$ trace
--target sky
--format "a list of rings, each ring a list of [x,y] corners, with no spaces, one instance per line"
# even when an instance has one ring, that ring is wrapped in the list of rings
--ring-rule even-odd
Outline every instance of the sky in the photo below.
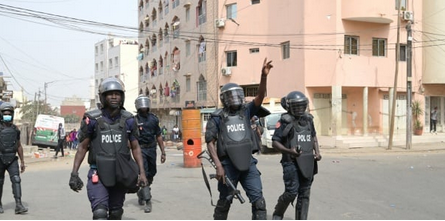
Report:
[[[107,33],[129,36],[137,38],[137,31],[125,31],[114,28],[105,28],[105,25],[95,26],[73,23],[49,22],[43,19],[35,17],[14,15],[8,6],[17,7],[30,10],[85,20],[115,25],[132,27],[137,30],[138,11],[137,6],[137,0],[0,0],[0,70],[8,83],[8,90],[20,91],[22,87],[29,100],[33,100],[37,92],[41,91],[41,100],[44,100],[44,85],[47,85],[46,94],[48,103],[54,107],[58,107],[65,98],[75,96],[87,102],[91,95],[90,80],[94,75],[94,44],[107,38]],[[74,25],[78,29],[99,32],[99,34],[87,33],[83,31],[65,29],[70,25]]]

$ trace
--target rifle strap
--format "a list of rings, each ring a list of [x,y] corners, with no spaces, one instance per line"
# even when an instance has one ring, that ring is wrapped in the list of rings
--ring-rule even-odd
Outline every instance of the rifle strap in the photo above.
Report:
[[[216,206],[213,202],[213,198],[212,194],[211,189],[208,178],[207,177],[206,172],[205,172],[203,164],[201,162],[202,172],[203,178],[205,182],[207,188],[209,192],[211,199],[211,204],[212,206]]]

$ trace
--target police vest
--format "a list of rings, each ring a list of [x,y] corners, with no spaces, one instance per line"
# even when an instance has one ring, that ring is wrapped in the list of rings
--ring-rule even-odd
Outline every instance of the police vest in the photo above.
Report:
[[[136,119],[139,133],[139,137],[138,140],[141,147],[146,145],[150,147],[155,147],[156,149],[156,141],[155,136],[156,138],[156,133],[155,128],[156,128],[159,121],[155,115],[151,113],[148,113],[147,117],[142,117],[138,114],[135,119]]]
[[[216,112],[221,118],[219,125],[219,132],[217,143],[217,152],[219,158],[225,157],[229,157],[236,168],[241,171],[245,171],[249,169],[253,145],[252,138],[253,133],[251,129],[250,123],[250,119],[244,115],[245,110],[243,107],[238,115],[230,116],[222,110],[217,110]]]
[[[98,155],[104,156],[115,157],[115,153],[130,153],[130,150],[128,146],[128,138],[126,124],[126,119],[133,117],[131,113],[121,109],[121,118],[110,124],[105,121],[100,110],[93,110],[85,113],[86,116],[97,120],[95,131],[90,144],[89,155],[88,160],[89,164],[96,164],[96,159]]]
[[[314,167],[314,155],[313,150],[315,142],[312,136],[312,115],[306,114],[298,118],[298,119],[288,114],[283,114],[281,118],[282,122],[288,123],[283,131],[283,135],[287,136],[287,142],[285,146],[288,148],[297,147],[300,151],[300,156],[296,157],[295,159],[298,165],[300,171],[305,178],[311,179],[313,175]],[[291,159],[290,154],[283,154],[282,160],[287,161]]]
[[[10,164],[14,159],[18,150],[18,144],[17,140],[18,130],[15,125],[11,125],[10,127],[6,127],[5,125],[1,124],[0,127],[0,158],[4,164]]]

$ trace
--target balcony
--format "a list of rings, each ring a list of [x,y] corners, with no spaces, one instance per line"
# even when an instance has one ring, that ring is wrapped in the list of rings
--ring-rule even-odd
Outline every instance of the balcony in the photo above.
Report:
[[[395,5],[395,1],[381,0],[376,0],[372,1],[366,0],[342,0],[342,19],[344,20],[375,23],[385,24],[389,24],[395,21],[397,15],[397,11]]]

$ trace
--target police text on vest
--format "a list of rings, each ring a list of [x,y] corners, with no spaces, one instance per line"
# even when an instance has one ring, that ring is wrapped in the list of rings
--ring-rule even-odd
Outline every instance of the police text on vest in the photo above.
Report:
[[[121,135],[122,134],[116,134],[114,135],[102,135],[102,143],[120,143],[122,142]]]

